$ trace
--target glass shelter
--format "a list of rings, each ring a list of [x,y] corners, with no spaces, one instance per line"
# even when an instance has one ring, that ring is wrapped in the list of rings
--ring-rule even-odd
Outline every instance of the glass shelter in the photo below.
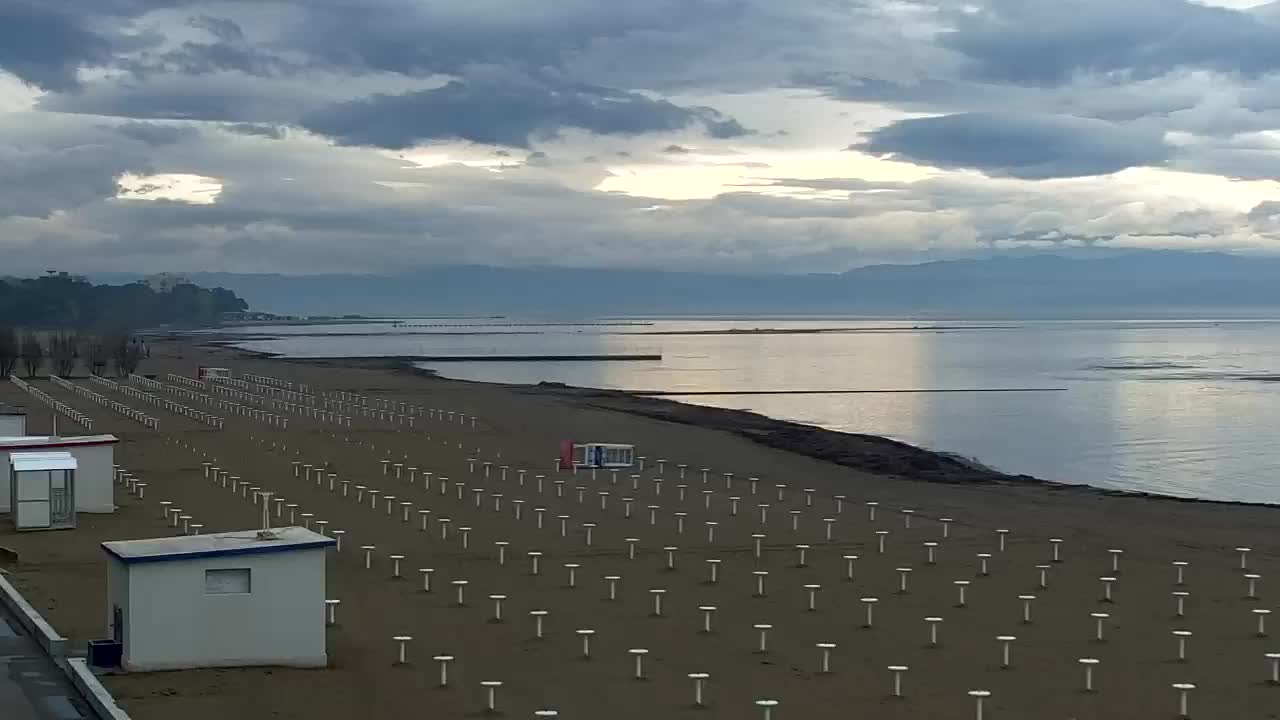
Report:
[[[75,479],[77,462],[70,452],[10,453],[9,464],[12,515],[15,529],[20,531],[75,528],[76,523],[75,498]]]

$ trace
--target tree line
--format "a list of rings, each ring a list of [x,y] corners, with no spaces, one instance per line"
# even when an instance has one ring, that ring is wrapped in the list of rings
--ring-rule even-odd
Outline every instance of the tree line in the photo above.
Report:
[[[232,291],[222,288],[209,289],[190,284],[179,284],[168,291],[159,292],[142,282],[120,285],[95,285],[84,279],[62,273],[51,273],[35,278],[0,278],[0,326],[117,333],[121,330],[173,326],[198,327],[216,325],[225,313],[246,311],[249,305]]]
[[[71,377],[82,363],[91,374],[102,376],[110,367],[119,378],[135,372],[149,351],[142,341],[127,334],[87,335],[76,332],[58,332],[42,335],[31,330],[20,333],[11,327],[0,327],[0,379],[6,378],[20,368],[27,377],[36,377],[47,363],[52,374],[64,377]]]

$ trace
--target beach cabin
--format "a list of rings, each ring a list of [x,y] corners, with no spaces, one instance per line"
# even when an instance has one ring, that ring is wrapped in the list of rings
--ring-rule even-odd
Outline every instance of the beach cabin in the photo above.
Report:
[[[628,444],[600,443],[578,443],[571,441],[563,441],[561,447],[561,460],[564,467],[607,468],[623,468],[633,466],[635,455],[635,446]]]
[[[135,671],[244,666],[326,667],[326,552],[336,541],[301,527],[280,528],[102,543],[108,561],[107,618],[110,637],[120,643],[122,669]]]
[[[26,410],[0,401],[0,437],[20,437],[26,435]]]
[[[209,380],[231,378],[231,373],[228,368],[218,367],[211,367],[199,366],[197,379],[203,381]]]
[[[73,504],[76,476],[76,459],[68,452],[27,452],[10,454],[7,459],[7,472],[9,489],[8,500],[15,530],[21,531],[66,529],[75,528],[76,516]]]
[[[92,513],[111,513],[115,511],[113,490],[114,468],[114,452],[119,439],[111,435],[94,435],[90,436],[61,437],[49,436],[9,437],[0,436],[0,467],[7,468],[9,455],[17,453],[42,452],[68,452],[77,460],[76,481],[72,498],[75,512]],[[0,482],[0,513],[11,512],[11,484],[7,472]]]

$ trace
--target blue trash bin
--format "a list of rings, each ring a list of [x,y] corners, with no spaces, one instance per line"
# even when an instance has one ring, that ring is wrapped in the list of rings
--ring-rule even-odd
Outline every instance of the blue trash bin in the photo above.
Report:
[[[107,668],[120,667],[122,659],[122,643],[113,639],[104,639],[100,640],[89,640],[88,645],[88,661],[90,665]]]

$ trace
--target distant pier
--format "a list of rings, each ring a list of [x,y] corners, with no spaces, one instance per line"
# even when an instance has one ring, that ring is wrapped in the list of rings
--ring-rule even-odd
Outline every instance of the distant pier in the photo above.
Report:
[[[421,362],[565,362],[588,361],[592,362],[609,361],[661,361],[663,356],[658,354],[558,354],[556,355],[446,355],[440,356],[424,355],[366,356],[298,357],[292,359],[302,361],[332,361],[345,360],[368,361]]]

